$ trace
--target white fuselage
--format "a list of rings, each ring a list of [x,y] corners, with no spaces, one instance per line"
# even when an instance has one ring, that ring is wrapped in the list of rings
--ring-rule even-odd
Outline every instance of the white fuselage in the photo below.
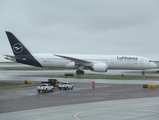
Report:
[[[138,70],[142,70],[142,74],[144,75],[145,73],[143,72],[147,69],[152,69],[157,67],[158,66],[154,62],[147,58],[139,56],[127,55],[99,55],[75,54],[31,54],[27,48],[10,32],[6,30],[6,34],[10,43],[14,56],[6,55],[5,56],[6,59],[18,62],[24,64],[40,67],[49,68],[75,68],[77,69],[76,73],[79,74],[84,74],[84,69],[89,69],[96,72],[107,72],[108,69],[121,69]]]
[[[157,67],[157,65],[149,59],[144,57],[139,56],[121,55],[96,55],[78,54],[59,54],[61,55],[68,56],[73,58],[77,58],[82,60],[91,61],[93,63],[106,63],[108,65],[108,69],[124,69],[137,70],[141,70],[152,69]],[[32,54],[35,58],[43,67],[52,68],[78,68],[79,66],[74,63],[76,62],[67,59],[56,56],[53,54]]]

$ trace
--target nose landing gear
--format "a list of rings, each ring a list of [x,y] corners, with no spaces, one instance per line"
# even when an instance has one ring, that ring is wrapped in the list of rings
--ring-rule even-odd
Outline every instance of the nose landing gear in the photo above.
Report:
[[[142,70],[142,75],[145,75],[145,70]]]

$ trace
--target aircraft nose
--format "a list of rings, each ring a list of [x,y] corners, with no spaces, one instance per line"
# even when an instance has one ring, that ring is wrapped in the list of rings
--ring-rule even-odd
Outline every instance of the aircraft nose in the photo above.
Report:
[[[157,66],[157,64],[153,62],[152,65],[155,69]]]

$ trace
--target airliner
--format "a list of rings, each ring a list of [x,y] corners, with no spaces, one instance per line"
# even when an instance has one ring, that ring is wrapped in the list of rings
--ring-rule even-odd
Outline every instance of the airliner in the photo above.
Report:
[[[84,70],[88,69],[95,72],[107,72],[107,70],[112,69],[131,70],[141,70],[142,75],[144,75],[146,70],[149,69],[153,69],[157,67],[157,65],[154,60],[153,62],[152,60],[145,57],[140,56],[128,55],[97,55],[77,54],[61,54],[51,53],[47,54],[37,53],[32,53],[26,48],[22,42],[15,37],[15,35],[8,31],[6,31],[6,34],[10,43],[14,56],[9,55],[5,55],[5,59],[7,59],[16,62],[33,66],[47,68],[72,68],[76,69],[76,74],[80,74],[78,75],[84,74]]]

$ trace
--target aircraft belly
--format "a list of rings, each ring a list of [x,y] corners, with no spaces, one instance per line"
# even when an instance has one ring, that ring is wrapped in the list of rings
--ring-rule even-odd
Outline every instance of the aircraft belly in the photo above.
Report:
[[[62,60],[57,60],[55,61],[42,61],[41,63],[43,67],[54,68],[52,67],[60,68],[65,67],[69,62],[70,61]]]

